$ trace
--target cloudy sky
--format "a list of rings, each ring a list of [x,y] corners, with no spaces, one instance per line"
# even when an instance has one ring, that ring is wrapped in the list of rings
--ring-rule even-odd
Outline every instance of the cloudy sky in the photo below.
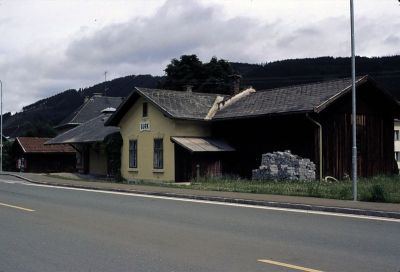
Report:
[[[212,56],[238,62],[260,63],[290,58],[326,56],[350,56],[349,0],[174,0],[59,0],[55,1],[27,0],[0,0],[0,79],[3,83],[4,97],[4,111],[19,111],[25,105],[67,89],[90,86],[104,80],[104,71],[108,71],[108,79],[133,74],[144,74],[163,75],[163,70],[170,60],[183,54],[196,54],[204,61],[208,61]],[[356,54],[366,56],[382,56],[400,54],[400,6],[398,0],[355,0],[356,24]]]

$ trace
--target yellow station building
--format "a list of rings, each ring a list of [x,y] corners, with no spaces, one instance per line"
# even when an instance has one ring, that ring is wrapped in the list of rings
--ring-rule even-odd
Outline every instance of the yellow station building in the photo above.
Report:
[[[119,126],[123,142],[121,153],[121,173],[124,178],[130,180],[142,180],[181,181],[191,179],[197,175],[219,175],[222,169],[221,157],[226,153],[235,150],[220,139],[212,139],[210,122],[206,121],[211,112],[224,97],[217,94],[208,94],[202,93],[158,90],[156,89],[136,88],[134,92],[129,96],[107,123],[107,125]]]

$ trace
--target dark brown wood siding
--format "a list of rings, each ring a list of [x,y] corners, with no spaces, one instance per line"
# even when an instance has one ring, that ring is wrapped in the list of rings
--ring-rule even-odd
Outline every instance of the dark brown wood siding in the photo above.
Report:
[[[225,174],[229,173],[230,152],[194,152],[192,153],[187,150],[176,144],[175,145],[175,181],[180,182],[184,182],[189,181],[197,177],[197,170],[198,168],[200,177],[219,177]]]
[[[391,174],[395,171],[393,131],[395,111],[385,98],[370,85],[365,85],[357,90],[357,116],[356,120],[357,134],[357,171],[359,176],[368,177],[382,174],[387,175]],[[351,176],[352,170],[352,129],[351,96],[349,94],[339,100],[318,116],[323,126],[324,174],[340,178],[347,176]]]
[[[259,167],[261,163],[261,158],[262,154],[269,152],[290,150],[292,153],[315,161],[316,151],[315,144],[315,134],[317,130],[315,125],[311,121],[306,118],[305,114],[290,115],[277,117],[269,117],[233,120],[213,123],[213,134],[225,140],[237,150],[231,156],[232,161],[231,166],[231,172],[247,178],[251,178],[251,170]]]
[[[318,177],[319,169],[319,131],[318,126],[308,119],[305,113],[297,113],[278,116],[262,117],[215,122],[213,126],[213,134],[225,140],[236,149],[232,172],[243,177],[251,177],[251,170],[259,167],[262,153],[278,151],[291,150],[292,153],[311,160],[316,164]],[[365,177],[384,174],[388,175],[395,172],[393,131],[393,120],[398,114],[398,108],[374,86],[369,83],[357,88],[357,121],[358,175]],[[322,124],[323,136],[323,176],[331,176],[341,179],[347,176],[351,176],[352,164],[351,94],[347,94],[330,105],[320,113],[310,114],[310,117]]]

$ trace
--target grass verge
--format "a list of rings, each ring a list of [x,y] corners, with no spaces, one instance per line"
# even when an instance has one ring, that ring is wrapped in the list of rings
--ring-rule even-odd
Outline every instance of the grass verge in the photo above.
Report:
[[[352,200],[352,185],[351,181],[326,182],[312,181],[257,181],[226,177],[219,178],[201,178],[200,180],[185,184],[169,182],[158,182],[136,181],[135,182],[121,181],[121,183],[135,185],[143,185],[159,187],[180,188],[214,191],[237,192],[247,193],[266,194],[312,197],[347,200]],[[400,203],[400,176],[378,176],[370,178],[361,178],[358,182],[358,200],[362,201],[377,202]],[[67,180],[111,182],[106,180],[84,179],[74,179],[52,174],[51,176]]]
[[[196,182],[191,183],[187,188],[205,190],[236,192],[283,195],[315,197],[335,199],[348,200],[352,200],[352,185],[351,181],[326,182],[292,181],[286,181],[282,182],[272,181],[255,181],[239,179],[219,178],[204,178]],[[360,179],[358,183],[358,199],[362,201],[383,202],[400,203],[400,177],[381,177],[365,178]]]

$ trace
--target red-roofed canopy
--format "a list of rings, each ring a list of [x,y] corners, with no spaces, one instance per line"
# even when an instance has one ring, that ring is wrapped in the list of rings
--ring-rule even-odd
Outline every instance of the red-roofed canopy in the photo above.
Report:
[[[67,144],[45,145],[44,143],[51,139],[51,138],[29,137],[17,137],[16,140],[17,142],[20,146],[25,154],[28,153],[75,153],[75,151],[71,146]]]

